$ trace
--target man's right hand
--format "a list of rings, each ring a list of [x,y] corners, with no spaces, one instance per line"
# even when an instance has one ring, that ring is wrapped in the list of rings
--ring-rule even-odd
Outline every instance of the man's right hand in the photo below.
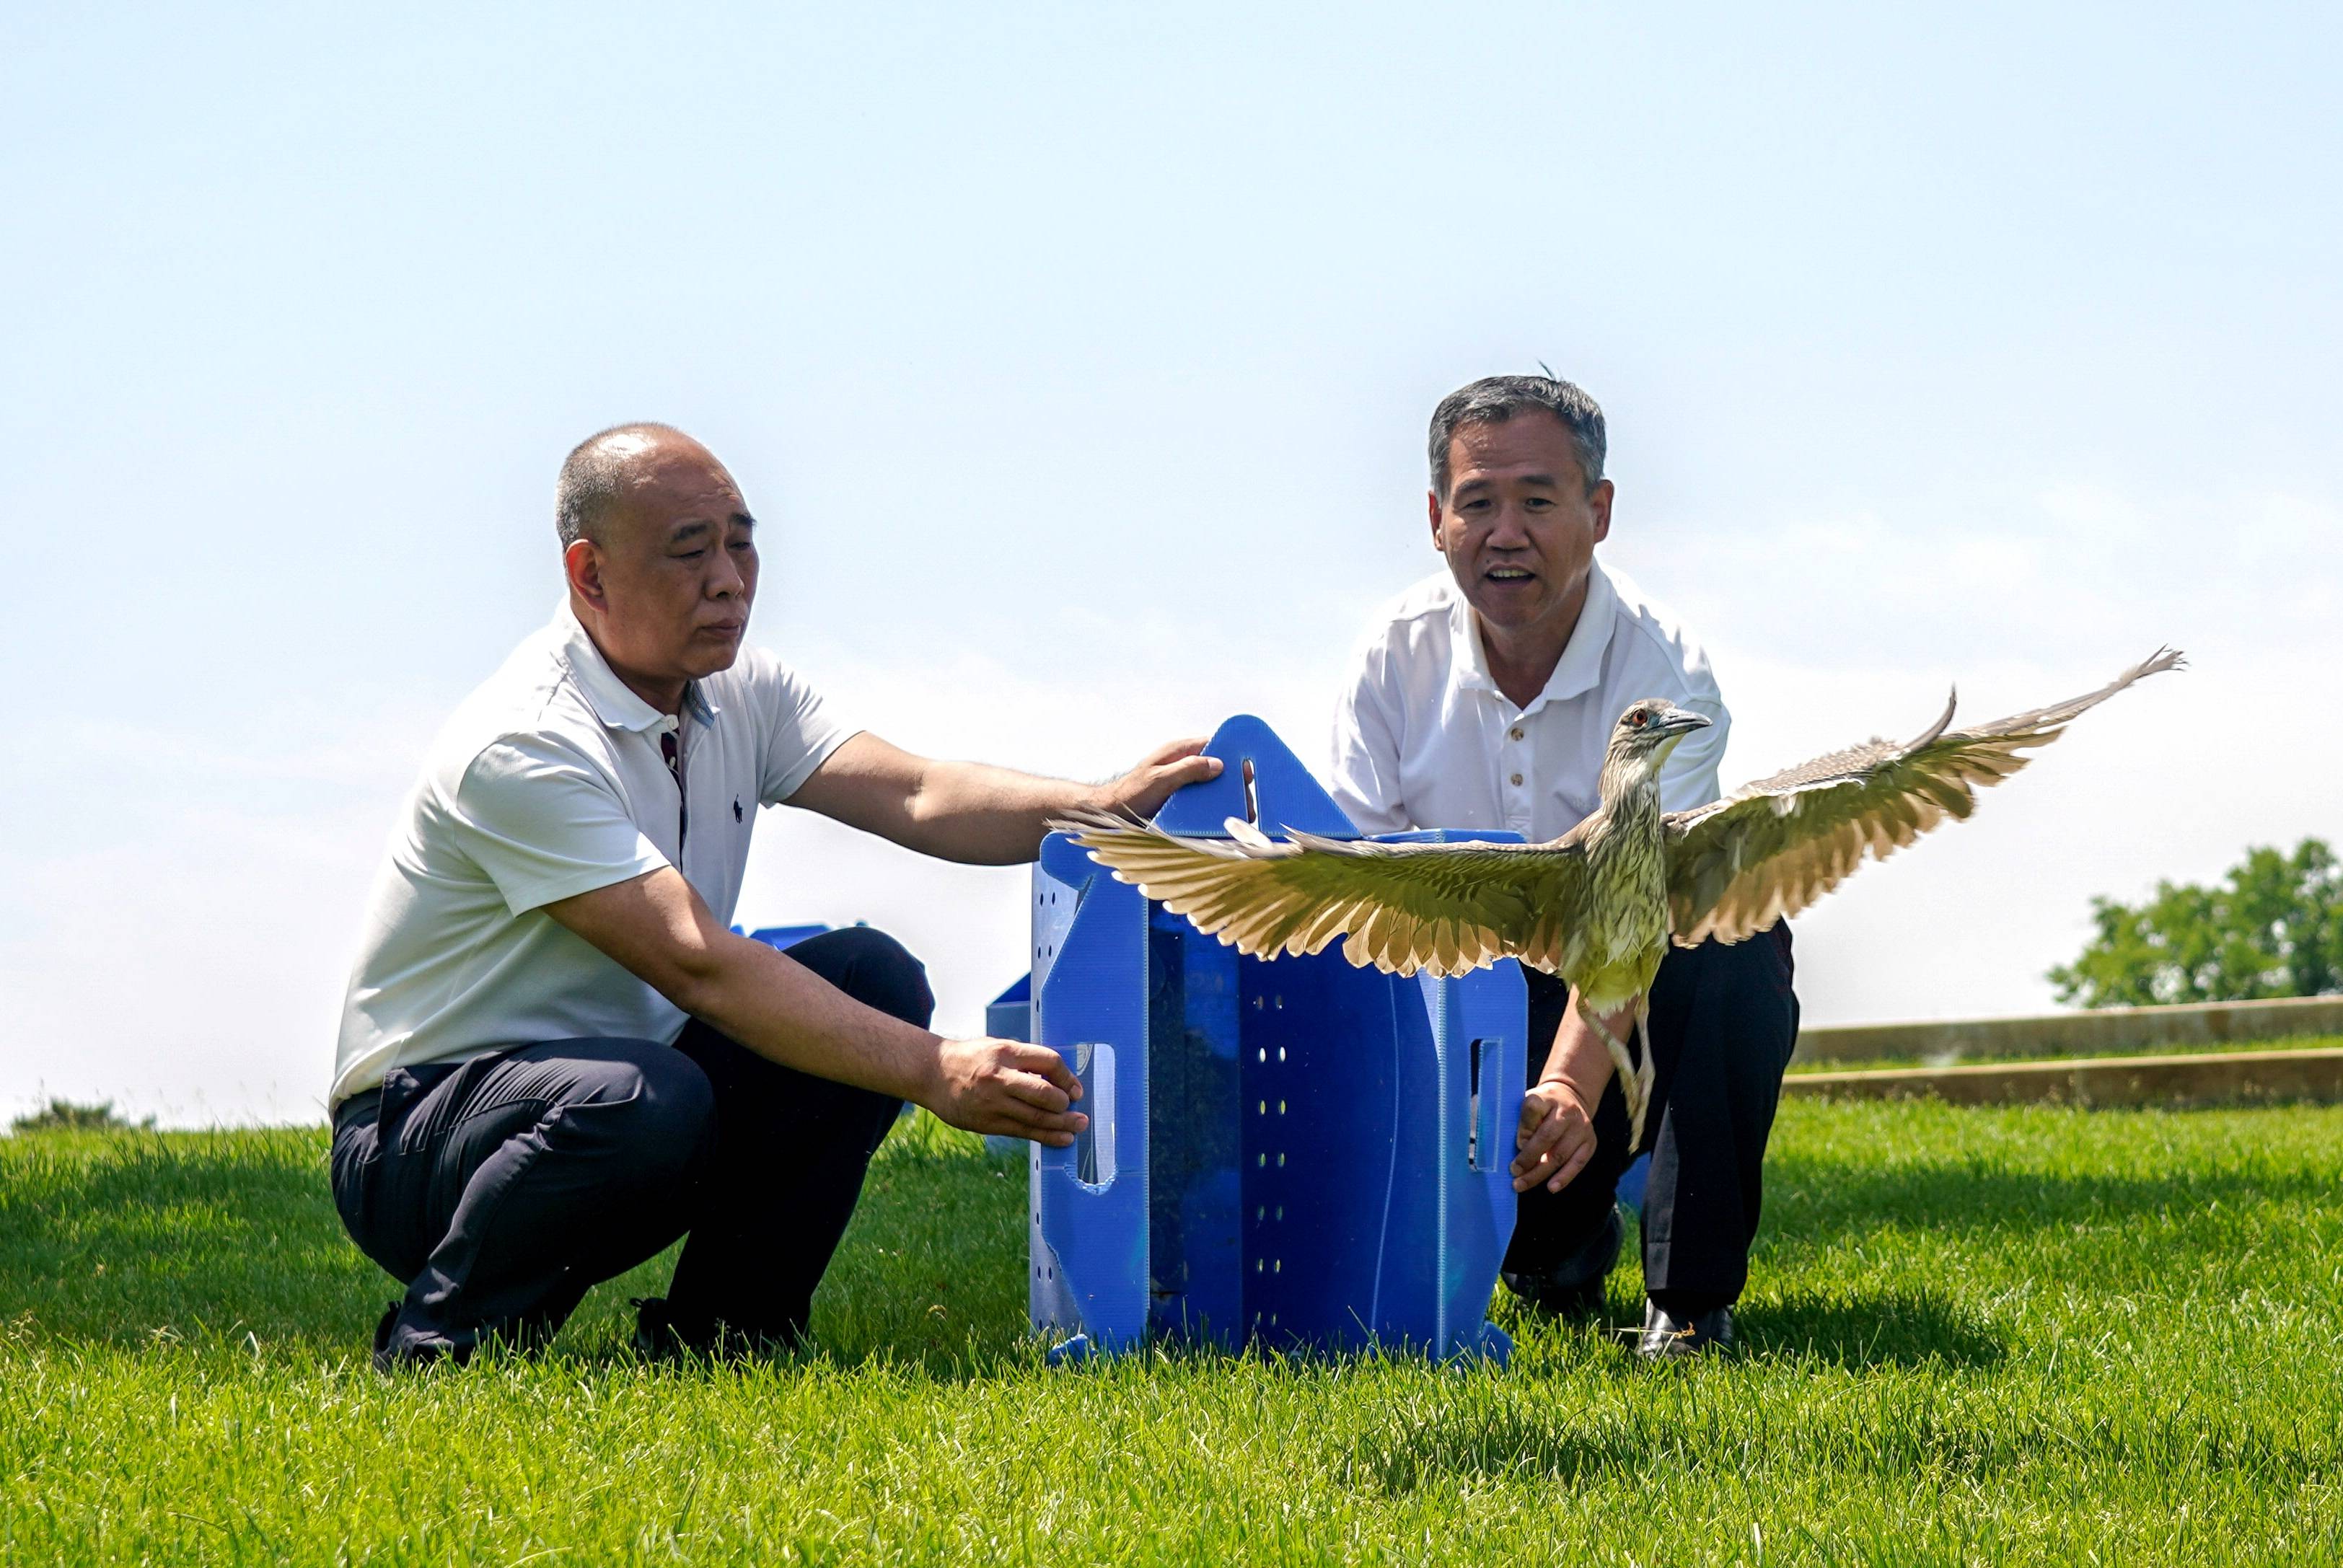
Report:
[[[1088,1124],[1089,1117],[1068,1108],[1084,1091],[1059,1052],[1047,1047],[1001,1039],[943,1040],[937,1055],[936,1084],[920,1101],[946,1122],[969,1131],[1021,1137],[1056,1149],[1069,1146]]]
[[[1575,1089],[1566,1082],[1550,1079],[1531,1087],[1523,1101],[1517,1133],[1518,1154],[1511,1168],[1514,1191],[1524,1193],[1544,1183],[1549,1192],[1558,1192],[1576,1176],[1594,1153],[1597,1142],[1590,1111]]]

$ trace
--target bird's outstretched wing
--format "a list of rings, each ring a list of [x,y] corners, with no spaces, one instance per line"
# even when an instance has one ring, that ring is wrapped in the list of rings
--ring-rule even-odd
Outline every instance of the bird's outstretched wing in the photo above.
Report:
[[[1332,839],[1295,831],[1291,841],[1273,842],[1245,823],[1232,819],[1230,839],[1177,837],[1148,825],[1101,813],[1051,825],[1071,835],[1116,877],[1250,956],[1317,952],[1342,935],[1344,957],[1355,966],[1409,975],[1422,970],[1442,976],[1463,974],[1511,955],[1549,972],[1559,970],[1582,920],[1586,863],[1583,848],[1569,839],[1541,845],[1489,843],[1391,844]]]
[[[1966,819],[1975,808],[1975,789],[1996,783],[2028,764],[2024,750],[2051,743],[2075,718],[2144,677],[2179,666],[2180,653],[2162,648],[2100,689],[2061,703],[1969,729],[1951,729],[1952,702],[1931,729],[1902,746],[1880,740],[1833,753],[1748,785],[1719,802],[1667,817],[1671,926],[1676,944],[1690,947],[1711,936],[1736,942],[1812,904],[1855,869],[1865,852],[1881,859],[1950,818]]]

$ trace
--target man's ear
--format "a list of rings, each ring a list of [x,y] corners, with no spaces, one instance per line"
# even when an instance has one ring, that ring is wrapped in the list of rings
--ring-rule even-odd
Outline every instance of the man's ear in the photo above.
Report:
[[[1606,539],[1611,522],[1614,487],[1609,478],[1598,482],[1588,496],[1588,503],[1594,518],[1594,537],[1596,543]]]
[[[608,611],[607,595],[602,578],[599,548],[590,538],[579,538],[570,543],[564,551],[565,575],[571,591],[598,610]]]
[[[1444,553],[1442,538],[1442,527],[1443,509],[1441,498],[1436,492],[1427,491],[1427,499],[1429,519],[1434,548]]]

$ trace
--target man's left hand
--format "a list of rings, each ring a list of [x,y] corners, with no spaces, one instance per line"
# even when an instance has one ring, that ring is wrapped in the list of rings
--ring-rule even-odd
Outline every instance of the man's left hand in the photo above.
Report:
[[[1101,809],[1145,819],[1152,817],[1177,789],[1220,776],[1223,765],[1219,759],[1201,755],[1208,737],[1195,737],[1170,742],[1151,752],[1129,772],[1103,786],[1099,790]]]

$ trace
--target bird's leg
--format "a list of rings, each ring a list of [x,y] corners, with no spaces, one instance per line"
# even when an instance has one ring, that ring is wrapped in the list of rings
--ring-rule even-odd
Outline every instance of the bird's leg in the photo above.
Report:
[[[1631,1120],[1631,1140],[1628,1152],[1630,1159],[1642,1143],[1645,1115],[1654,1092],[1655,1071],[1653,1047],[1648,1027],[1649,1010],[1648,992],[1637,996],[1633,1029],[1637,1043],[1637,1102]]]
[[[1648,1095],[1648,1069],[1640,1069],[1626,1045],[1581,998],[1577,1009],[1580,1015],[1604,1041],[1613,1060],[1614,1070],[1631,1121],[1631,1148],[1640,1142]],[[1638,1000],[1639,1020],[1643,1004]]]

